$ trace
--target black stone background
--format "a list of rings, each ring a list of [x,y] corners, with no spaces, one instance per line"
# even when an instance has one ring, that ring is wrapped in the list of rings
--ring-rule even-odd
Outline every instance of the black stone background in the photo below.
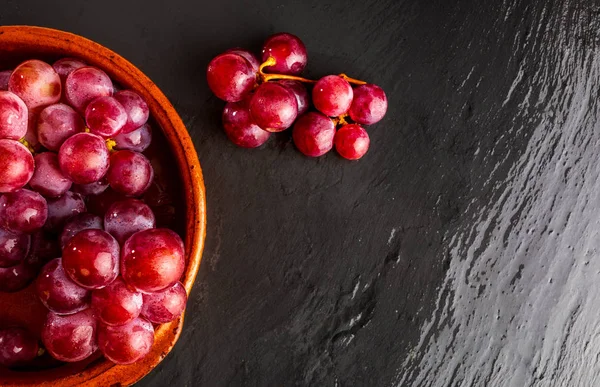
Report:
[[[493,166],[472,155],[479,146],[484,154],[494,144],[496,157],[508,166],[528,139],[526,131],[503,137],[503,123],[511,119],[509,108],[491,117],[504,98],[517,70],[508,60],[511,42],[490,44],[489,36],[478,33],[497,18],[501,6],[478,1],[416,0],[292,0],[148,1],[108,0],[94,1],[0,0],[0,23],[48,26],[83,35],[118,52],[145,72],[168,96],[184,120],[197,149],[205,177],[208,202],[208,232],[202,265],[187,308],[185,329],[173,352],[151,373],[138,384],[142,386],[282,386],[286,385],[345,386],[392,386],[411,345],[418,339],[420,326],[428,318],[448,262],[444,236],[455,227],[472,198],[485,201],[490,193],[480,189]],[[307,159],[297,152],[286,133],[275,136],[260,150],[243,150],[228,142],[219,124],[223,103],[212,95],[205,82],[205,68],[211,57],[235,45],[259,50],[263,40],[274,32],[287,31],[300,36],[308,48],[309,62],[306,75],[313,78],[340,72],[383,86],[391,103],[385,120],[369,128],[371,149],[361,162],[346,162],[333,152],[318,159]],[[477,62],[484,85],[473,92],[459,87]]]

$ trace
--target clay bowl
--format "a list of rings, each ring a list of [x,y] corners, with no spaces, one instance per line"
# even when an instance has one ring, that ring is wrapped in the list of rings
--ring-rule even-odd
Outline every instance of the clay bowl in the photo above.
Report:
[[[187,254],[186,270],[182,280],[189,294],[193,285],[200,263],[205,238],[206,216],[205,191],[201,169],[193,144],[183,123],[171,104],[155,84],[131,63],[112,51],[92,41],[70,33],[45,28],[21,26],[0,26],[0,70],[10,69],[23,60],[35,58],[51,62],[62,57],[75,57],[104,70],[122,88],[132,89],[141,95],[149,105],[153,122],[153,146],[147,155],[155,168],[156,178],[145,199],[151,203],[156,213],[158,226],[168,226],[178,231],[184,240]],[[11,370],[0,368],[0,386],[74,386],[78,385],[95,386],[122,386],[131,385],[147,374],[166,356],[176,343],[183,326],[183,315],[179,320],[158,326],[152,351],[144,359],[132,365],[124,366],[116,365],[98,355],[78,363],[65,364],[54,361],[48,357],[25,369]],[[39,334],[46,312],[30,287],[15,293],[0,293],[0,326],[19,325]]]

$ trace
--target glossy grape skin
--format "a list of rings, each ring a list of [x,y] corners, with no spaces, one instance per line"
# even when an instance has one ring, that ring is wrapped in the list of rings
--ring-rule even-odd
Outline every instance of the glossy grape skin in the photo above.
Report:
[[[111,326],[100,323],[98,329],[98,346],[107,359],[117,364],[131,364],[141,359],[149,353],[154,342],[154,329],[151,323],[145,319],[139,317],[124,325],[116,326]]]
[[[86,206],[82,196],[81,195],[71,191],[67,191],[66,193],[58,198],[50,198],[47,200],[48,206],[48,218],[44,228],[49,231],[56,233],[60,232],[68,220],[72,217],[86,211]]]
[[[62,82],[64,83],[68,75],[72,72],[80,68],[88,66],[87,64],[77,59],[73,58],[63,58],[54,62],[52,66],[59,76]]]
[[[109,168],[109,152],[105,142],[101,137],[91,133],[78,133],[67,139],[62,145],[58,153],[60,167],[63,172],[68,177],[76,184],[88,184],[100,180],[107,172]]]
[[[60,243],[62,250],[66,245],[78,232],[89,229],[95,229],[104,230],[103,221],[101,217],[93,214],[84,212],[76,215],[70,218],[65,224],[62,232],[60,238]]]
[[[38,153],[34,158],[35,164],[34,174],[28,183],[31,189],[46,197],[53,198],[59,197],[65,193],[70,189],[72,182],[64,175],[59,166],[58,157],[55,153],[49,152]]]
[[[154,174],[153,168],[147,158],[140,153],[134,152],[127,150],[121,150],[113,153],[110,157],[110,167],[107,174],[107,178],[111,188],[120,193],[127,196],[140,196],[147,190],[153,180]]]
[[[23,262],[30,249],[31,238],[28,234],[18,233],[14,233],[0,228],[0,268],[6,268],[11,267]]]
[[[312,94],[312,98],[315,108],[324,114],[331,117],[336,117],[345,114],[350,107],[353,99],[353,90],[350,84],[346,80],[339,76],[335,75],[330,75],[322,78],[318,81],[313,88]]]
[[[114,203],[109,207],[104,217],[105,230],[115,237],[116,240],[122,245],[130,236],[139,231],[155,228],[156,224],[155,217],[150,207],[140,200],[134,199],[126,199]]]
[[[7,91],[8,89],[8,85],[10,77],[12,73],[12,70],[6,70],[4,71],[0,71],[0,91]]]
[[[36,280],[36,292],[40,300],[48,310],[60,315],[66,315],[76,313],[85,309],[89,306],[90,300],[90,291],[79,286],[70,279],[65,272],[63,267],[61,258],[56,258],[45,264]]]
[[[73,314],[64,316],[49,312],[41,334],[41,338],[44,345],[48,351],[55,359],[66,362],[74,362],[83,360],[93,354],[97,348],[96,334],[97,328],[96,320],[91,309],[89,308]]]
[[[118,278],[104,288],[92,291],[92,306],[100,322],[111,326],[127,324],[139,316],[142,309],[143,301],[142,294],[128,288],[128,287],[122,279]]]
[[[287,88],[277,83],[267,82],[259,86],[250,101],[250,112],[253,120],[259,127],[270,132],[279,132],[288,128],[292,125],[298,114],[298,104],[295,95]]]
[[[39,267],[29,264],[26,260],[16,265],[6,268],[0,268],[0,292],[5,292],[10,293],[19,291],[28,286],[37,276]]]
[[[63,266],[65,271],[74,282],[83,287],[89,289],[99,289],[108,285],[117,278],[119,271],[119,255],[120,251],[118,242],[108,233],[104,231],[96,229],[88,229],[79,232],[69,241],[63,250]]]
[[[262,129],[254,123],[249,110],[249,106],[250,98],[237,102],[230,102],[226,104],[222,115],[223,127],[228,138],[235,144],[241,147],[248,148],[255,148],[260,146],[266,142],[270,137],[270,133]]]
[[[105,177],[92,183],[81,185],[74,184],[72,187],[72,191],[78,193],[82,195],[89,196],[89,195],[93,196],[101,194],[107,190],[109,186],[107,179]]]
[[[304,114],[309,108],[310,104],[310,100],[308,91],[304,85],[301,82],[292,80],[281,80],[277,82],[284,86],[293,93],[296,98],[298,106],[298,116]]]
[[[26,134],[28,125],[28,109],[24,102],[19,97],[13,93],[8,91],[0,91],[0,138],[17,140],[21,138]]]
[[[83,114],[88,104],[93,100],[99,97],[108,96],[112,96],[114,91],[112,82],[109,76],[100,69],[91,66],[87,66],[78,69],[70,73],[65,80],[65,97],[69,104],[79,112]]]
[[[328,117],[321,113],[315,112],[308,112],[298,118],[294,125],[292,134],[294,143],[300,152],[309,157],[318,157],[330,151],[333,146],[335,133],[335,126],[332,120]]]
[[[113,138],[116,144],[114,148],[118,150],[129,150],[140,153],[146,150],[150,144],[152,140],[152,131],[150,125],[146,123],[140,127],[130,132],[126,133],[121,132],[120,134]]]
[[[48,208],[46,200],[39,193],[26,189],[20,189],[0,196],[0,227],[13,232],[20,233],[32,233],[42,228],[48,217]]]
[[[62,88],[59,76],[49,64],[38,60],[28,60],[16,67],[10,77],[9,82],[8,90],[14,93],[20,97],[29,109],[50,105],[59,102]]]
[[[124,244],[121,256],[121,274],[127,284],[144,293],[161,291],[175,284],[180,278],[184,271],[185,265],[184,245],[180,237],[174,232],[168,229],[160,228],[144,230],[132,235]]]
[[[26,364],[36,358],[38,353],[39,348],[37,339],[30,333],[22,328],[13,327],[11,328],[0,329],[0,365],[7,367],[12,367]]]
[[[336,134],[335,139],[335,143],[336,151],[344,158],[351,160],[357,160],[363,157],[367,152],[370,144],[370,140],[368,134],[364,128],[357,124],[348,124],[340,128]]]
[[[85,118],[87,126],[91,133],[98,135],[104,138],[110,138],[120,133],[127,121],[127,113],[121,104],[120,104],[115,98],[108,96],[96,98],[89,103],[85,111]]]
[[[63,143],[70,137],[76,134],[84,131],[85,127],[84,121],[76,111],[66,104],[54,104],[43,109],[40,113],[37,122],[37,138],[42,145],[49,150],[54,151],[58,151]]]
[[[4,139],[0,139],[0,193],[13,192],[21,188],[27,184],[33,175],[34,169],[34,158],[27,148],[22,144],[14,140]]]
[[[260,65],[260,63],[256,55],[249,51],[241,48],[233,48],[226,51],[224,52],[227,53],[231,53],[239,55],[243,57],[250,63],[252,67],[255,72],[258,72]]]
[[[123,106],[127,117],[126,122],[122,129],[122,133],[128,133],[137,129],[147,123],[150,114],[148,104],[136,92],[129,90],[123,90],[114,94],[114,98]]]
[[[305,46],[301,40],[294,35],[287,33],[279,33],[273,35],[267,39],[263,46],[262,53],[262,61],[265,62],[269,57],[273,57],[276,61],[275,65],[270,66],[266,68],[269,72],[285,74],[296,75],[302,72],[306,66],[307,62],[307,52]]]
[[[176,319],[182,314],[185,308],[187,300],[187,293],[181,282],[177,282],[175,285],[161,292],[146,294],[143,295],[143,307],[141,313],[141,315],[150,321],[157,324],[167,323]]]
[[[251,63],[242,56],[234,53],[225,53],[217,56],[209,63],[207,70],[207,79],[209,87],[217,97],[227,102],[236,102],[241,100],[251,93],[256,83],[257,79],[257,72],[253,67]]]
[[[353,91],[354,95],[352,103],[348,113],[352,120],[359,124],[366,125],[370,125],[379,122],[385,115],[387,111],[388,103],[385,92],[378,86],[371,84],[366,84],[355,88]]]

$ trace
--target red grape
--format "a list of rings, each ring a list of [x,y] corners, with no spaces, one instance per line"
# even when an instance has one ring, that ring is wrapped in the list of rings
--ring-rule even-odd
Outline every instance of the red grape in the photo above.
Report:
[[[125,90],[115,93],[114,97],[123,107],[127,116],[126,122],[122,129],[122,133],[128,133],[141,127],[149,120],[149,108],[146,102],[136,92],[129,90]]]
[[[72,217],[78,214],[86,211],[86,206],[82,196],[71,191],[67,191],[66,193],[58,198],[49,199],[47,200],[48,206],[48,219],[45,225],[45,229],[56,233],[60,232],[67,221]]]
[[[227,136],[233,143],[241,147],[250,148],[254,148],[258,147],[266,142],[270,136],[270,133],[262,129],[254,123],[251,117],[249,109],[249,104],[250,98],[237,102],[231,102],[227,103],[224,109],[222,117],[224,130]]]
[[[348,113],[353,121],[359,124],[368,125],[374,124],[382,119],[386,113],[388,104],[385,92],[378,86],[371,84],[365,84],[354,89],[354,95],[352,103]]]
[[[12,192],[21,188],[27,184],[31,178],[34,171],[34,158],[27,148],[22,144],[14,140],[4,139],[0,139],[0,193]]]
[[[307,63],[307,53],[304,43],[297,37],[288,33],[277,33],[268,38],[263,47],[262,54],[262,61],[265,62],[269,57],[273,57],[277,63],[267,68],[270,72],[285,74],[298,74],[302,72]]]
[[[14,233],[0,228],[0,268],[4,268],[11,267],[23,262],[30,248],[31,239],[29,235],[21,233]]]
[[[111,326],[103,324],[99,324],[98,335],[98,344],[100,349],[106,358],[117,364],[131,364],[142,358],[148,354],[154,342],[154,329],[151,323],[142,318],[137,318],[132,321],[124,325],[116,326]]]
[[[175,285],[161,292],[148,294],[143,294],[143,306],[141,315],[150,321],[158,324],[170,322],[178,318],[184,311],[187,300],[187,294],[185,289],[181,282],[177,282]]]
[[[174,232],[168,229],[160,228],[140,231],[132,235],[124,244],[121,257],[121,273],[125,282],[142,292],[154,292],[164,290],[177,282],[183,273],[185,266],[184,246],[180,237]]]
[[[106,231],[113,235],[118,242],[122,245],[130,236],[139,231],[154,228],[156,224],[154,215],[150,207],[140,200],[134,199],[127,199],[113,203],[109,208],[104,217],[104,223]]]
[[[6,70],[4,71],[0,71],[0,90],[3,91],[7,91],[8,89],[8,85],[10,77],[12,73],[12,70]]]
[[[260,63],[257,57],[251,52],[247,50],[240,48],[233,48],[226,51],[224,52],[227,53],[231,53],[239,55],[243,57],[250,63],[252,67],[255,72],[258,72],[260,65]]]
[[[104,231],[96,229],[88,229],[79,232],[69,241],[63,250],[63,266],[65,271],[74,282],[83,287],[90,289],[97,289],[102,288],[110,284],[117,277],[119,269],[119,244],[110,234]]]
[[[96,320],[93,315],[92,310],[88,308],[74,314],[62,316],[49,312],[41,334],[41,338],[44,345],[48,351],[55,359],[66,362],[74,362],[83,360],[93,354],[97,348],[96,334],[97,326]]]
[[[105,177],[93,183],[79,185],[73,184],[72,191],[86,196],[91,195],[98,195],[106,191],[109,186],[108,181]]]
[[[30,109],[56,103],[60,100],[61,92],[61,84],[60,77],[49,64],[38,60],[28,60],[19,65],[13,72],[9,80],[9,90],[19,96]]]
[[[305,86],[300,81],[290,80],[285,79],[277,82],[284,86],[294,94],[296,98],[298,106],[298,116],[304,114],[309,108],[310,103],[309,96],[308,92]]]
[[[0,226],[10,231],[26,233],[31,233],[42,228],[48,218],[48,206],[46,200],[39,193],[26,189],[21,189],[13,192],[6,193],[0,197]]]
[[[29,263],[26,257],[26,260],[14,266],[6,268],[0,268],[0,292],[16,292],[26,287],[34,280],[38,273],[38,267]]]
[[[21,328],[14,327],[10,328],[0,329],[0,365],[7,367],[11,367],[25,364],[36,358],[39,349],[38,342],[33,335]]]
[[[27,143],[27,147],[35,152],[41,151],[42,147],[38,139],[37,123],[39,118],[39,113],[44,109],[40,107],[41,108],[29,109],[28,114],[28,124],[27,131],[23,138]]]
[[[0,138],[3,138],[17,140],[23,137],[27,133],[28,119],[28,110],[26,105],[18,96],[11,92],[7,91],[0,91]]]
[[[126,197],[109,187],[103,192],[97,195],[87,197],[87,205],[90,212],[99,216],[103,217],[108,209],[114,202],[126,199]]]
[[[292,125],[298,114],[298,104],[294,93],[287,88],[277,83],[267,82],[259,86],[250,101],[250,108],[251,115],[255,123],[260,127],[271,132],[278,132],[287,129]]]
[[[112,139],[116,142],[115,149],[120,150],[129,150],[137,152],[142,152],[147,149],[150,144],[152,140],[152,133],[150,125],[146,123],[140,127],[130,132],[126,133],[121,132],[121,133]]]
[[[110,185],[114,190],[127,196],[139,196],[147,190],[151,183],[154,176],[154,172],[150,163],[146,157],[139,153],[126,150],[122,150],[114,153],[110,156],[110,167],[107,174],[107,178]]]
[[[54,151],[58,151],[63,143],[70,137],[77,133],[84,131],[85,127],[84,122],[79,114],[69,106],[64,104],[56,104],[47,107],[42,110],[37,121],[37,137],[40,143],[49,150]]]
[[[337,75],[331,75],[321,78],[315,85],[312,92],[313,103],[316,109],[328,116],[332,117],[336,117],[346,113],[350,107],[353,99],[353,90],[348,81]]]
[[[299,117],[293,128],[293,141],[297,148],[305,155],[311,157],[317,157],[326,153],[332,149],[335,133],[335,126],[332,120],[328,117],[321,113],[315,112],[309,112]]]
[[[366,130],[357,124],[348,124],[339,129],[335,136],[335,143],[336,151],[343,157],[350,160],[357,160],[364,156],[368,150],[370,144],[370,140]]]
[[[87,66],[73,71],[67,77],[65,83],[65,96],[70,105],[81,113],[85,112],[87,105],[93,100],[99,97],[108,96],[112,96],[113,92],[113,85],[111,80],[108,75],[98,68]]]
[[[113,97],[106,96],[104,97],[99,97],[91,101],[87,106],[85,113],[85,117],[87,125],[91,133],[98,135],[104,138],[110,138],[120,133],[127,121],[127,114],[123,106]]]
[[[61,258],[55,258],[46,264],[37,278],[36,283],[36,292],[41,301],[50,311],[60,315],[64,315],[76,313],[83,310],[88,307],[90,298],[90,291],[74,283],[66,274],[63,267]]]
[[[232,53],[224,53],[214,58],[209,64],[207,71],[207,79],[209,87],[218,98],[228,102],[236,102],[241,100],[249,94],[255,86],[257,78],[257,72],[249,61],[240,55]]]
[[[59,76],[62,82],[64,83],[68,75],[72,72],[80,68],[88,66],[85,63],[77,59],[71,58],[62,58],[55,62],[52,66]]]
[[[76,215],[71,218],[66,222],[60,237],[61,248],[65,249],[64,248],[67,244],[75,235],[81,231],[89,229],[95,229],[104,230],[102,217],[89,213],[81,213]]]
[[[60,167],[63,172],[68,177],[76,184],[88,184],[99,180],[107,173],[109,166],[109,152],[104,140],[99,136],[89,133],[78,133],[67,139],[61,146],[58,154]]]
[[[130,322],[139,316],[142,309],[143,299],[141,293],[130,290],[122,279],[118,278],[104,288],[92,291],[92,306],[99,320],[106,325],[122,325]]]
[[[58,157],[55,153],[49,152],[38,153],[34,158],[35,162],[35,168],[34,173],[29,182],[31,189],[47,197],[59,197],[69,190],[72,184],[72,182],[64,175],[59,166]]]

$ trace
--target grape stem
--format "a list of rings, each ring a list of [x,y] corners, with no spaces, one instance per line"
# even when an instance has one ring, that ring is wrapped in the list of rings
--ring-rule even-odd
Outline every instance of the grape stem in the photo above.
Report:
[[[345,118],[349,115],[346,114],[344,114],[338,117],[334,118],[333,119],[334,123],[336,126],[336,127],[340,125],[347,125],[348,123]]]
[[[113,148],[116,146],[116,141],[115,141],[112,139],[107,139],[105,142],[108,149],[110,153],[117,151]]]
[[[260,65],[259,70],[260,77],[263,82],[267,82],[273,80],[292,80],[299,81],[305,83],[316,83],[317,81],[301,77],[291,75],[281,74],[269,74],[264,72],[264,68],[272,66],[276,64],[276,59],[270,56],[267,60]],[[339,74],[339,76],[347,81],[352,84],[359,85],[363,85],[367,83],[366,82],[349,77],[345,74]]]
[[[352,84],[359,85],[363,85],[367,84],[367,82],[359,80],[349,77],[345,74],[341,73],[343,74],[339,74],[339,76],[347,81]]]
[[[20,140],[19,138],[19,142],[25,146],[32,154],[35,154],[35,150],[34,149],[25,138],[21,138]]]

